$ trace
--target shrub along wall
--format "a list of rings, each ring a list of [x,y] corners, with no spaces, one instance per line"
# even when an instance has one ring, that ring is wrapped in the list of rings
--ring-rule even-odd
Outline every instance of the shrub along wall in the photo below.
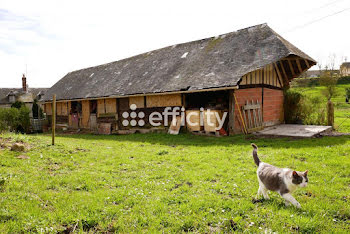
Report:
[[[321,97],[315,96],[317,97],[311,97],[305,96],[296,91],[288,90],[284,94],[284,113],[285,123],[290,124],[296,124],[319,125],[326,125],[326,104]]]

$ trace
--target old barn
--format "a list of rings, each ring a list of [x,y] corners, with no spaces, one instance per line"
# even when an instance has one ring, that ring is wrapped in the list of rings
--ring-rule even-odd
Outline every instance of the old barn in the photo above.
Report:
[[[164,129],[164,119],[160,121],[161,126],[155,127],[150,125],[147,120],[149,115],[155,111],[162,112],[165,107],[178,107],[183,108],[185,114],[198,113],[202,110],[210,109],[216,112],[221,116],[227,111],[227,117],[222,128],[218,131],[205,124],[201,126],[185,126],[189,131],[202,132],[216,132],[233,134],[247,131],[251,132],[264,127],[278,124],[283,122],[283,90],[288,87],[291,80],[298,77],[317,62],[287,41],[265,24],[262,24],[214,37],[167,47],[114,62],[70,72],[49,89],[44,98],[46,115],[51,119],[52,111],[52,96],[56,94],[57,106],[57,122],[58,126],[76,129],[81,128],[95,130],[99,129],[103,133],[122,133],[139,131],[143,132],[156,129]],[[136,115],[122,114],[126,112],[131,113],[130,104],[137,104]],[[142,118],[146,121],[143,126],[132,124],[132,119],[137,121]],[[192,121],[197,121],[197,115],[191,115]],[[124,124],[127,119],[129,124]]]

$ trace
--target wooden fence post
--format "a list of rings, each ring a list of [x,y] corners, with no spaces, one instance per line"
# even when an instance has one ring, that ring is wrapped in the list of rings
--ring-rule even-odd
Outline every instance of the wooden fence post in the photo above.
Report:
[[[56,144],[55,143],[55,133],[56,117],[56,94],[53,95],[52,110],[52,145]]]
[[[327,103],[327,124],[328,126],[332,126],[334,129],[334,106],[331,100],[330,99]]]

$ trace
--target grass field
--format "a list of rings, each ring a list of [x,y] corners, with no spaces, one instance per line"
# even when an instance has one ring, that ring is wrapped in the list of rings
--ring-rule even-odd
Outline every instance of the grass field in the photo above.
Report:
[[[350,104],[345,103],[345,88],[350,88],[350,84],[338,84],[336,87],[337,92],[335,97],[332,100],[335,105],[335,127],[337,131],[342,132],[350,132]],[[323,98],[326,106],[327,99],[322,95],[322,90],[326,88],[322,86],[315,86],[313,87],[296,87],[292,88],[292,90],[296,90],[301,92],[306,95],[311,96],[319,96]]]
[[[299,232],[348,233],[350,228],[350,136],[334,137],[301,140],[283,139],[254,139],[250,137],[239,136],[219,138],[198,136],[183,134],[176,136],[161,134],[139,134],[119,136],[75,135],[61,135],[56,138],[57,145],[50,146],[50,135],[22,135],[4,134],[1,138],[9,138],[13,141],[24,141],[32,148],[23,154],[5,149],[0,150],[0,174],[5,182],[0,191],[0,233],[13,232],[180,232],[231,232]],[[285,207],[282,199],[275,193],[270,194],[271,200],[252,203],[258,188],[255,166],[252,159],[250,142],[254,142],[260,147],[259,152],[262,160],[282,167],[288,167],[300,170],[309,170],[309,187],[295,191],[295,196],[302,206],[301,210],[291,207]],[[24,154],[30,158],[24,159],[16,158]]]

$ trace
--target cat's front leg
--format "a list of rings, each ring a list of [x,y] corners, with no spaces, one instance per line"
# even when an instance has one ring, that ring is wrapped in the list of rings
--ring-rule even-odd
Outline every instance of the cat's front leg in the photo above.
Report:
[[[256,198],[257,199],[262,195],[261,186],[260,185],[257,193]]]
[[[288,202],[294,205],[295,207],[300,208],[301,208],[301,206],[299,202],[289,193],[284,193],[286,194],[281,194],[281,196],[286,200],[286,204]]]

